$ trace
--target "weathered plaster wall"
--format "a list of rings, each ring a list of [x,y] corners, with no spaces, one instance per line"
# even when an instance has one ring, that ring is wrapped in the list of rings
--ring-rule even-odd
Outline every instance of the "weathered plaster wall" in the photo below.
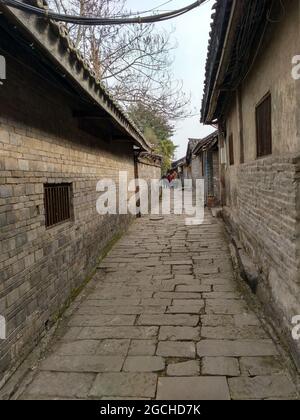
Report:
[[[226,151],[226,160],[225,177],[226,201],[226,205],[233,207],[237,207],[237,193],[236,189],[237,177],[237,168],[240,163],[239,159],[240,153],[240,149],[239,134],[237,113],[235,104],[234,100],[233,103],[228,114],[226,124],[227,138],[225,143]],[[232,135],[233,137],[234,165],[230,165],[229,158],[230,155],[229,150],[229,136]]]
[[[295,0],[285,3],[285,13],[279,22],[271,25],[272,29],[267,35],[266,39],[262,46],[259,54],[247,78],[239,89],[242,100],[242,111],[245,163],[256,160],[256,135],[255,112],[256,106],[269,91],[272,96],[272,138],[273,156],[300,151],[299,130],[300,126],[297,112],[299,101],[299,81],[294,80],[291,75],[292,67],[292,57],[299,54],[299,2]],[[236,206],[236,166],[240,164],[240,140],[239,133],[240,125],[238,115],[237,96],[233,95],[230,108],[227,117],[227,135],[233,134],[235,165],[228,169],[227,174],[230,178],[230,186],[227,196]],[[229,158],[229,149],[227,140],[227,155]]]
[[[192,177],[194,184],[198,178],[199,179],[203,178],[202,165],[202,161],[200,156],[194,156],[192,162]]]
[[[101,251],[114,236],[129,224],[130,216],[100,216],[96,211],[96,200],[100,194],[96,192],[96,182],[104,177],[118,180],[119,170],[128,171],[129,179],[134,177],[133,144],[108,141],[103,133],[99,132],[99,137],[93,137],[78,129],[76,120],[72,116],[72,98],[68,98],[53,85],[48,85],[45,80],[8,58],[7,63],[8,78],[0,89],[0,294],[0,314],[6,317],[7,325],[7,339],[0,342],[0,381],[8,368],[30,350],[45,331],[46,326],[54,318],[74,289],[81,285],[96,264]],[[56,183],[71,182],[73,190],[74,220],[49,229],[45,228],[43,185],[47,183]]]
[[[213,167],[214,175],[213,179],[214,183],[214,192],[217,204],[218,203],[220,202],[220,172],[219,155],[219,151],[214,151],[213,154]]]
[[[243,115],[245,150],[245,161],[248,162],[256,159],[256,142],[252,140],[256,138],[255,123],[255,108],[258,102],[264,97],[266,93],[270,92],[272,96],[272,125],[273,147],[273,155],[278,155],[282,153],[296,152],[300,150],[299,134],[297,128],[297,115],[295,111],[297,107],[297,89],[298,82],[292,78],[292,58],[296,55],[300,55],[299,44],[299,10],[300,6],[298,0],[292,0],[284,3],[285,14],[281,15],[280,22],[271,24],[272,31],[267,35],[265,43],[263,44],[258,58],[255,62],[251,72],[242,87]]]
[[[291,339],[292,317],[300,314],[300,213],[299,190],[300,186],[299,165],[300,139],[299,134],[299,118],[300,92],[299,81],[295,81],[291,76],[292,64],[292,56],[300,54],[299,45],[299,1],[285,2],[285,13],[279,24],[272,24],[273,30],[269,34],[251,71],[241,87],[244,148],[245,164],[240,164],[240,148],[238,107],[234,96],[227,117],[227,136],[233,133],[235,165],[229,166],[229,154],[228,137],[226,142],[227,162],[225,173],[226,185],[226,206],[224,210],[225,218],[239,238],[261,274],[258,293],[279,330],[283,331],[300,363],[300,344]],[[269,90],[272,96],[272,121],[273,155],[261,159],[256,159],[256,135],[255,112],[256,105]]]

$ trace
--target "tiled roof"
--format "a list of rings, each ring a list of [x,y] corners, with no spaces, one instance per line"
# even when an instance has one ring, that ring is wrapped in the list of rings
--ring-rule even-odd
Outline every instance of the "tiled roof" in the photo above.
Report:
[[[204,123],[209,103],[209,96],[215,80],[218,65],[221,58],[222,46],[225,38],[230,8],[231,10],[232,0],[216,0],[216,1],[212,8],[213,12],[211,16],[212,19],[210,35],[205,72],[205,80],[201,114],[201,119]]]
[[[190,138],[188,144],[186,156],[186,160],[189,165],[192,159],[193,151],[198,144],[201,140],[202,139]]]
[[[83,74],[84,80],[88,79],[88,84],[91,90],[98,93],[98,104],[104,108],[118,122],[120,122],[130,135],[142,145],[145,150],[151,150],[151,146],[147,141],[142,133],[121,107],[119,103],[113,99],[109,92],[100,80],[96,76],[89,63],[75,46],[69,35],[67,28],[64,24],[32,16],[18,10],[1,5],[4,12],[11,18],[13,17],[16,24],[22,26],[23,31],[25,29],[29,35],[36,36],[36,40],[40,43],[47,49],[49,54],[51,54],[51,48],[44,43],[41,35],[50,36],[49,31],[51,34],[51,46],[53,49],[53,38],[56,37],[59,43],[60,54],[62,50],[66,59],[73,63],[72,68],[76,68],[77,74]],[[47,2],[38,0],[31,0],[30,3],[41,8],[48,9]],[[78,76],[78,83],[82,83],[81,82]],[[87,94],[90,94],[90,90],[88,90]]]
[[[146,152],[142,152],[138,154],[138,161],[142,163],[146,163],[151,164],[154,166],[161,167],[162,165],[162,161],[163,159],[161,155],[153,153]]]
[[[225,114],[232,95],[244,80],[247,76],[258,54],[259,48],[263,45],[262,40],[266,33],[267,26],[271,24],[268,17],[272,9],[272,0],[239,0],[235,1],[231,0],[216,0],[213,9],[210,37],[207,58],[204,91],[201,113],[201,121],[207,124],[211,124]]]
[[[172,168],[176,168],[178,167],[186,164],[186,157],[182,158],[172,163]]]
[[[206,137],[198,142],[197,146],[194,148],[193,153],[196,154],[210,149],[216,145],[218,141],[218,131],[215,131],[215,132]]]
[[[198,144],[201,140],[202,139],[191,138],[189,139],[188,148],[191,149],[193,151],[194,149]]]

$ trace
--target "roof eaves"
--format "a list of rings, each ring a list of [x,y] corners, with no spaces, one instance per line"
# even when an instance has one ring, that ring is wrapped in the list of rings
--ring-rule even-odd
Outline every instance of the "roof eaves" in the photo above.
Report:
[[[213,132],[213,133],[202,139],[194,149],[193,152],[193,154],[197,155],[199,153],[210,149],[215,146],[215,145],[218,141],[218,131]]]
[[[163,157],[161,155],[153,153],[146,152],[142,152],[137,155],[137,158],[140,163],[152,164],[151,165],[161,168],[162,164]]]
[[[206,78],[201,113],[201,121],[206,124],[210,124],[214,123],[225,115],[231,100],[233,91],[234,93],[247,76],[257,56],[258,49],[262,44],[262,40],[266,32],[267,27],[270,21],[268,17],[273,4],[272,0],[266,0],[263,2],[260,0],[217,0],[215,4],[215,12],[212,25],[211,38],[209,44],[206,68]],[[242,47],[242,54],[240,51]]]
[[[172,164],[172,167],[175,168],[186,164],[186,157],[180,159],[176,161],[175,160]]]
[[[203,97],[201,111],[201,123],[209,123],[212,121],[206,121],[215,80],[220,63],[224,40],[225,40],[233,0],[216,0],[216,1],[212,8],[213,12],[211,17],[212,19],[210,35],[205,72],[205,80]]]
[[[112,97],[101,81],[97,77],[87,61],[75,46],[69,35],[65,25],[49,20],[40,18],[1,4],[1,10],[32,37],[51,57],[54,62],[62,68],[73,80],[79,84],[82,89],[86,91],[93,101],[104,110],[145,150],[151,150],[151,146],[142,133],[124,111],[122,108]],[[47,10],[48,6],[38,0],[32,0],[30,3]],[[53,34],[57,39],[56,44],[53,38]],[[51,38],[51,46],[48,39]]]

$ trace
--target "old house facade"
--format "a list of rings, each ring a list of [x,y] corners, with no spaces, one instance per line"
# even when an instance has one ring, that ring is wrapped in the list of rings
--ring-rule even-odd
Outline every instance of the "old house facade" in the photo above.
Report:
[[[63,26],[9,8],[1,4],[0,27],[0,54],[5,57],[7,78],[0,87],[0,314],[6,320],[6,339],[0,339],[0,384],[4,381],[10,369],[26,356],[49,327],[57,318],[70,298],[86,280],[95,267],[103,251],[128,225],[133,218],[129,215],[99,215],[96,210],[96,202],[100,193],[96,191],[97,182],[104,178],[115,180],[118,185],[119,171],[127,171],[129,180],[136,176],[149,177],[160,173],[159,159],[151,156],[149,144],[97,80],[66,34]],[[148,153],[136,164],[134,157],[135,150]]]
[[[186,156],[186,174],[185,179],[191,179],[193,182],[194,185],[197,178],[198,179],[202,177],[201,161],[198,156],[195,155],[194,152],[195,147],[197,146],[200,140],[198,139],[191,139],[193,138],[189,139],[188,144]]]
[[[187,169],[186,158],[184,157],[172,163],[172,169],[176,171],[178,175],[178,179],[181,181],[182,185],[184,184],[184,180],[187,174]]]
[[[140,179],[147,181],[149,188],[150,186],[151,180],[160,180],[161,178],[162,157],[159,155],[151,153],[145,151],[141,151],[136,154],[137,168],[137,174]]]
[[[137,204],[140,208],[141,201],[144,200],[145,194],[148,199],[148,210],[150,213],[151,207],[151,202],[152,194],[151,196],[152,185],[152,181],[161,179],[162,171],[162,157],[159,155],[137,149],[135,152],[135,177],[143,183],[145,181],[147,185],[147,190],[145,191],[141,190],[141,186],[139,185],[137,186],[139,194],[139,199]]]
[[[200,165],[200,169],[201,177],[204,178],[205,184],[205,203],[210,207],[218,205],[220,201],[219,195],[220,195],[219,163],[218,132],[216,131],[210,135],[205,138],[200,140],[194,149],[193,153],[198,159],[198,165]]]
[[[289,345],[300,367],[300,343],[292,338],[292,318],[300,314],[300,155],[299,82],[292,77],[292,60],[299,52],[300,5],[297,0],[277,2],[217,0],[215,6],[206,71],[206,81],[202,111],[202,122],[207,124],[218,123],[220,132],[221,190],[224,217],[233,235],[239,242],[240,254],[245,261],[244,268],[249,282],[263,303],[266,312],[281,336]]]
[[[172,168],[177,171],[179,179],[184,183],[185,180],[192,180],[195,188],[196,185],[196,180],[204,179],[205,195],[205,204],[211,208],[220,204],[220,171],[219,148],[219,139],[218,132],[216,131],[206,137],[201,139],[189,139],[186,157],[172,163]]]

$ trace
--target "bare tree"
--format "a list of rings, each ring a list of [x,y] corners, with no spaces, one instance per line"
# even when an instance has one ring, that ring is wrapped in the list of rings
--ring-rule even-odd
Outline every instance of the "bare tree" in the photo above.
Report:
[[[176,45],[171,39],[172,33],[163,30],[159,30],[152,24],[145,25],[108,26],[100,27],[87,27],[75,25],[69,25],[69,32],[75,44],[89,61],[97,77],[109,87],[114,97],[127,107],[133,103],[142,102],[151,110],[157,110],[164,113],[171,119],[183,118],[188,114],[187,109],[190,98],[184,94],[181,83],[173,80],[172,67],[173,61],[172,52]],[[126,0],[50,0],[50,6],[60,12],[85,16],[100,16],[104,17],[123,16],[129,13],[126,9]]]

